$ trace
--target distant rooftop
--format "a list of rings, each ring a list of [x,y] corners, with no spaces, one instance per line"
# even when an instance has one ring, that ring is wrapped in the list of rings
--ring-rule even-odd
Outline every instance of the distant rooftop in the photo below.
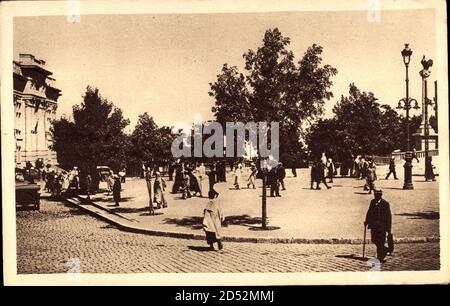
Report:
[[[44,60],[40,60],[38,59],[33,55],[32,54],[20,53],[19,56],[19,63],[27,65],[36,65],[36,64],[44,67],[46,62]]]
[[[19,58],[17,62],[21,67],[28,68],[36,68],[48,75],[52,75],[52,72],[48,71],[45,67],[46,62],[43,60],[37,59],[34,55],[26,53],[19,53]]]

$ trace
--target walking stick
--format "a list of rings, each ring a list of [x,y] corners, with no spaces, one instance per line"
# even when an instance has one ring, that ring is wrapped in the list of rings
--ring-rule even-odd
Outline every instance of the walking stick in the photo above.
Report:
[[[362,256],[364,260],[365,257],[365,252],[366,236],[366,225],[364,225],[364,232],[363,247],[363,254]]]
[[[151,180],[151,176],[150,171],[147,171],[146,176],[147,190],[148,190],[149,198],[149,206],[150,214],[153,215],[154,213],[154,211],[152,199],[152,193]]]

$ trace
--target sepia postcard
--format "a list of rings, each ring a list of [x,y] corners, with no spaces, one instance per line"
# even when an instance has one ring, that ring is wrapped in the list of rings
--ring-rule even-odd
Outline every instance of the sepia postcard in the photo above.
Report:
[[[327,0],[227,1],[221,0],[89,1],[69,0],[65,1],[6,1],[1,3],[1,107],[3,272],[6,285],[158,285],[257,285],[442,284],[450,282],[449,253],[449,154],[447,20],[445,0],[365,0],[335,1]],[[273,291],[230,291],[213,297],[185,289],[173,298],[178,301],[274,301]]]

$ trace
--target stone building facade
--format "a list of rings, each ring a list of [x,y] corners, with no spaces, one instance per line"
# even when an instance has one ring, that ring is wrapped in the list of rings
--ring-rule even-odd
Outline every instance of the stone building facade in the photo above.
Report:
[[[15,114],[14,132],[15,140],[15,156],[16,166],[22,167],[29,161],[34,164],[40,158],[44,163],[57,164],[56,153],[50,149],[52,142],[52,137],[50,129],[52,120],[56,119],[57,101],[62,91],[55,86],[55,79],[51,77],[52,73],[45,66],[45,61],[37,59],[32,54],[20,54],[18,60],[13,61],[14,108]]]

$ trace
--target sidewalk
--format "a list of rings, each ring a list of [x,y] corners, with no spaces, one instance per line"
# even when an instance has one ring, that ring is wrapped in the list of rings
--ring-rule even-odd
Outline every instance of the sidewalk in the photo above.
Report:
[[[298,177],[294,178],[288,169],[288,176],[285,181],[287,191],[281,191],[282,198],[267,198],[268,224],[271,230],[261,230],[261,180],[257,180],[257,189],[247,189],[244,182],[244,189],[236,190],[232,188],[231,174],[228,174],[227,183],[216,184],[216,189],[220,194],[218,201],[222,207],[228,226],[223,228],[224,240],[264,242],[331,243],[362,243],[363,223],[370,200],[374,197],[362,191],[363,181],[351,178],[336,178],[332,189],[309,190],[309,169],[297,169]],[[200,237],[204,235],[202,228],[202,214],[208,199],[194,197],[183,201],[178,194],[171,194],[172,182],[168,182],[165,195],[168,202],[168,208],[156,210],[155,216],[148,213],[148,197],[145,179],[134,179],[122,184],[122,201],[119,207],[114,207],[112,196],[102,192],[91,197],[92,201],[106,209],[135,220],[128,222],[130,227],[161,234],[165,233]],[[403,179],[403,169],[397,166],[398,180],[383,180],[388,167],[382,166],[377,169],[378,176],[377,187],[384,189],[384,198],[390,202],[393,216],[393,233],[398,242],[439,241],[439,221],[438,182],[424,182],[423,177],[413,176],[415,190],[402,191]]]

